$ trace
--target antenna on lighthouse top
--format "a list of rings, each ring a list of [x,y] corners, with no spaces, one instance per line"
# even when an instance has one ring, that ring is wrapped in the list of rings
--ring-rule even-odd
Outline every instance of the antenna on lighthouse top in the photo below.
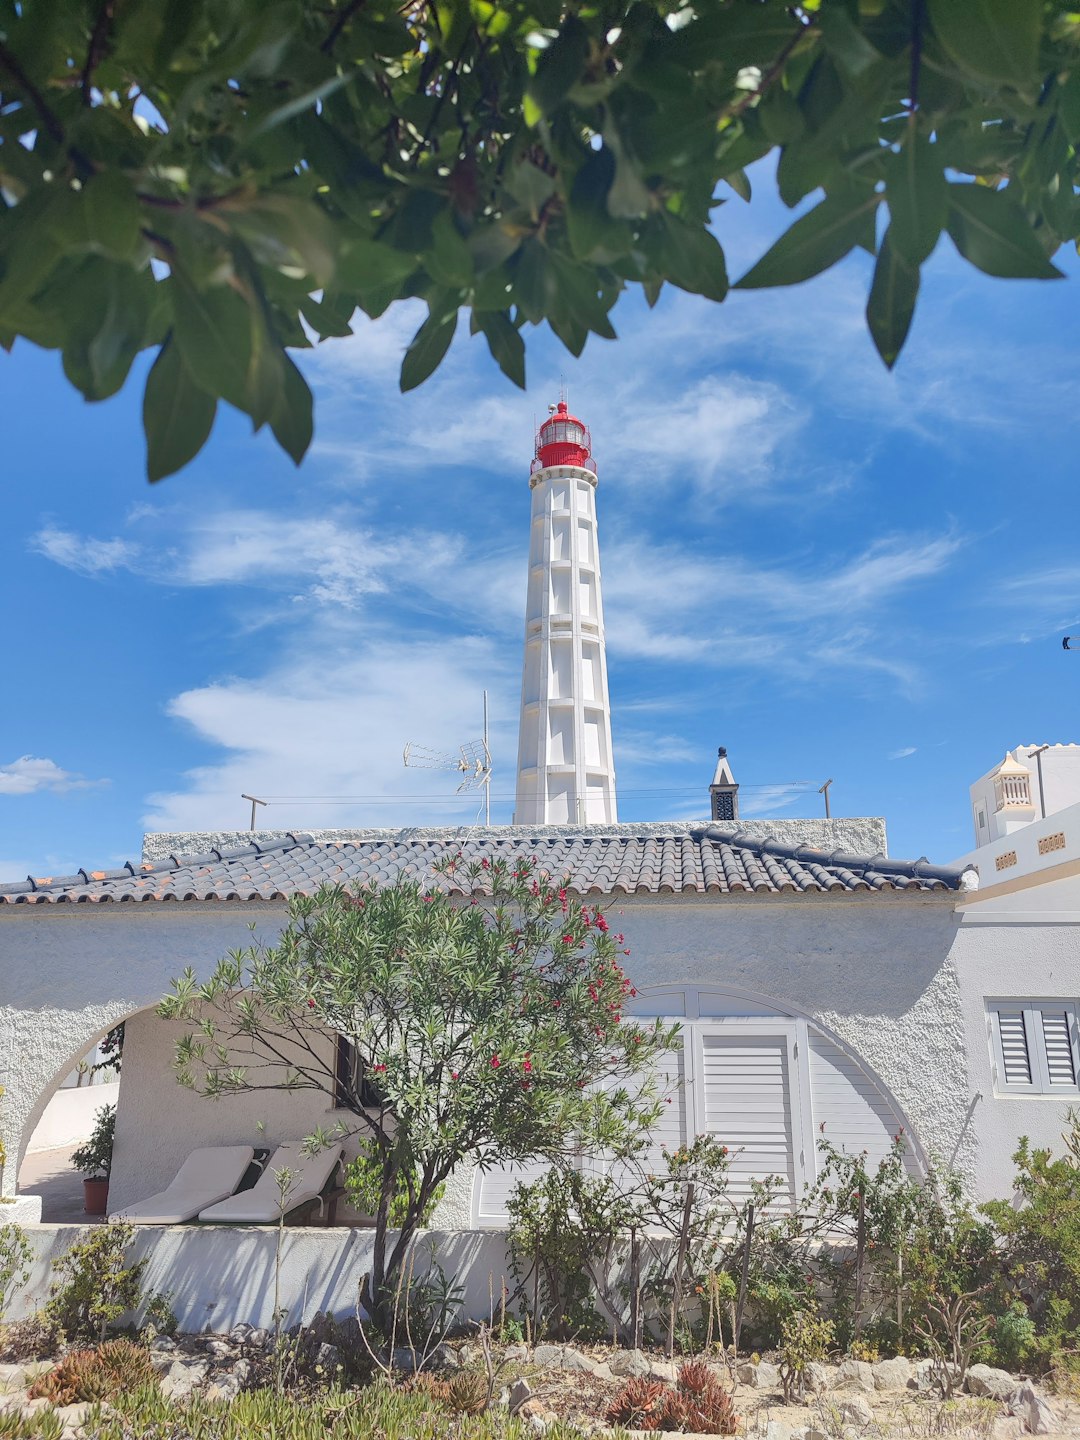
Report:
[[[483,788],[484,794],[483,808],[486,826],[490,827],[490,789],[492,769],[489,741],[488,708],[488,693],[486,688],[483,692],[483,735],[480,741],[467,742],[459,747],[457,756],[407,742],[403,752],[404,767],[457,771],[463,776],[457,787],[457,794]]]

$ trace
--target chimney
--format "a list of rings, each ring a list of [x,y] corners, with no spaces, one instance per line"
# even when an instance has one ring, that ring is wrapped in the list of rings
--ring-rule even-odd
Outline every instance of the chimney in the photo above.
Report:
[[[738,812],[738,785],[733,776],[725,747],[719,747],[717,763],[712,781],[709,787],[711,819],[722,821],[737,821],[739,817]]]

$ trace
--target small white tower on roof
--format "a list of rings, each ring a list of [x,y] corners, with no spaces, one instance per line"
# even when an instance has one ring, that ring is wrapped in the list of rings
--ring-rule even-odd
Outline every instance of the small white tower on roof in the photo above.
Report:
[[[726,749],[720,746],[714,775],[709,787],[711,816],[713,820],[733,821],[738,820],[738,784],[734,779]]]
[[[571,415],[563,397],[539,429],[530,475],[531,501],[530,548],[515,814],[515,824],[607,825],[617,820],[595,500],[597,477],[589,433],[582,421]]]

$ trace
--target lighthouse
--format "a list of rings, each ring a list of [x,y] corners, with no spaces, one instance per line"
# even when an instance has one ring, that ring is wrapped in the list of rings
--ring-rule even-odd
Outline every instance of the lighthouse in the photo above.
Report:
[[[617,816],[596,512],[597,473],[588,430],[561,399],[538,430],[530,474],[531,526],[514,824],[601,825],[615,823]]]

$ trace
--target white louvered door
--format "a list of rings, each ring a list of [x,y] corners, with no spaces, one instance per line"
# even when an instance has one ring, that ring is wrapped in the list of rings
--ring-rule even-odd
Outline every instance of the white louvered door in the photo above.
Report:
[[[695,1050],[697,1131],[709,1132],[734,1152],[729,1173],[732,1198],[740,1202],[750,1194],[751,1181],[777,1176],[781,1184],[777,1203],[788,1209],[805,1184],[805,1148],[801,1080],[795,1021],[784,1024],[732,1019],[698,1027]]]

